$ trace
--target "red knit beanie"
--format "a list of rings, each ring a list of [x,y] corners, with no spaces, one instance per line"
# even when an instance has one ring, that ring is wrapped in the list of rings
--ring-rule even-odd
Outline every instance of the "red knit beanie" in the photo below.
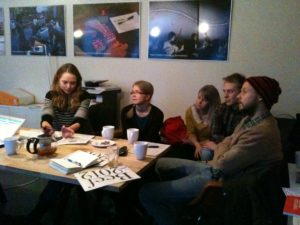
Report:
[[[271,109],[272,105],[278,102],[278,98],[281,93],[281,89],[278,82],[274,79],[264,76],[253,76],[255,77],[250,77],[246,79],[256,91],[262,98],[266,106],[269,110]]]

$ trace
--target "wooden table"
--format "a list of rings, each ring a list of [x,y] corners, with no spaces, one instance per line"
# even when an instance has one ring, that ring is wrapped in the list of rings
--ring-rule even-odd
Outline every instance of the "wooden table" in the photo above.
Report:
[[[104,149],[94,147],[90,144],[83,145],[59,145],[55,154],[51,156],[39,156],[28,153],[25,147],[23,145],[16,155],[8,156],[5,153],[4,148],[0,148],[0,170],[4,171],[8,171],[30,175],[41,178],[79,185],[79,183],[76,179],[74,175],[65,175],[52,168],[48,166],[50,158],[61,158],[67,155],[76,150],[93,151],[97,152]],[[155,151],[160,152],[156,155],[147,155],[144,160],[137,160],[133,152],[133,145],[128,144],[127,140],[119,139],[113,139],[119,147],[126,145],[128,148],[128,155],[124,157],[119,157],[118,160],[119,164],[127,166],[136,173],[142,176],[142,173],[150,167],[156,160],[159,157],[165,153],[169,147],[169,145],[161,144],[154,144],[160,146],[154,149],[150,149],[150,151]],[[130,181],[110,185],[103,188],[110,191],[120,192]],[[98,138],[102,137],[95,137]]]

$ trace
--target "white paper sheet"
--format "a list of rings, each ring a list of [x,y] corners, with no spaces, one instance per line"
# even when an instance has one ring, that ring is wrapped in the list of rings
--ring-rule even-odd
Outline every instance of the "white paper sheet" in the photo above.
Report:
[[[168,147],[169,149],[170,145],[163,144],[153,143],[149,142],[148,144],[147,153],[146,155],[151,156],[157,156],[167,149]]]
[[[64,138],[58,141],[57,140],[57,145],[61,145],[80,144],[86,144],[95,136],[93,135],[88,135],[75,133],[73,137],[71,138]],[[58,137],[62,136],[61,135],[61,132],[55,132],[55,136]]]
[[[112,17],[110,17],[110,19],[118,33],[122,33],[137,29],[141,28],[140,27],[140,21],[139,16],[136,11],[133,13],[125,14],[120,16]]]
[[[125,166],[118,166],[120,167],[112,168],[108,167],[104,168],[94,168],[89,170],[85,170],[74,174],[84,190],[84,191],[88,191],[103,187],[112,184],[131,180],[140,178],[140,176],[138,175],[129,168]]]

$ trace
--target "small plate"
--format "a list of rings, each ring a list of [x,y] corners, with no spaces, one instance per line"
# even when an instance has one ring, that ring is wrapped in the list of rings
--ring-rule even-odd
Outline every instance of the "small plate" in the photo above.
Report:
[[[110,146],[115,145],[115,142],[110,140],[91,140],[91,145],[95,147],[106,147]]]

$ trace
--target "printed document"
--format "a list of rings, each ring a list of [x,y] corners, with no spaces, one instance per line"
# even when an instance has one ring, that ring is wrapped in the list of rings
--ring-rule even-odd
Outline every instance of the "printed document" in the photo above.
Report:
[[[140,176],[138,175],[129,168],[125,166],[119,166],[115,168],[108,167],[102,168],[94,168],[90,170],[85,170],[74,174],[84,190],[84,191],[88,191],[103,187],[104,186],[116,183],[123,182],[140,178]]]

